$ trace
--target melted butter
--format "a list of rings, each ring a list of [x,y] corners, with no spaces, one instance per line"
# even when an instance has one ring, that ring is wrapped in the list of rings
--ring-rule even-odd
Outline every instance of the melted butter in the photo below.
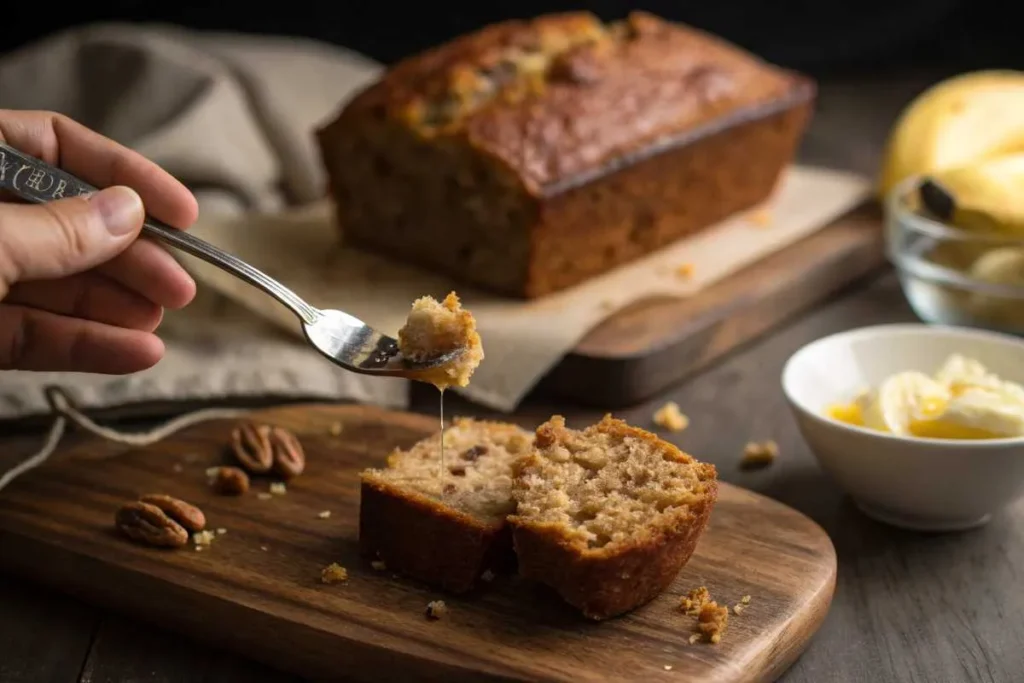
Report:
[[[999,436],[985,429],[930,420],[913,421],[907,426],[912,435],[922,438],[967,440],[977,440],[999,438]]]
[[[827,416],[837,421],[861,427],[865,426],[863,414],[861,407],[856,403],[850,403],[848,404],[838,404],[828,407],[826,411]]]

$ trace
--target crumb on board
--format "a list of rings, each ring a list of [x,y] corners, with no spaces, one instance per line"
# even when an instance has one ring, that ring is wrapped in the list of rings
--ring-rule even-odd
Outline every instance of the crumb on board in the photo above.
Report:
[[[491,582],[495,578],[495,574],[490,569],[484,571],[481,575],[481,579],[485,582]]]
[[[751,596],[749,595],[744,595],[741,599],[741,604],[746,605],[750,604],[751,600]]]
[[[216,530],[216,534],[218,535],[222,535],[227,533],[227,529],[225,528],[217,528]]]
[[[693,589],[685,596],[680,600],[680,609],[689,616],[698,616],[704,604],[711,601],[710,593],[706,587],[702,586]]]
[[[673,666],[671,665],[664,665],[664,670],[667,671],[671,671],[673,668]]]
[[[442,600],[435,600],[428,603],[425,614],[428,619],[435,620],[441,619],[447,614],[448,610],[446,603]]]
[[[736,615],[740,615],[743,611],[745,609],[743,605],[741,604],[735,604],[732,609],[734,614]]]
[[[340,435],[343,431],[343,426],[341,422],[335,422],[330,425],[329,430],[329,435],[336,437]]]
[[[728,608],[724,606],[720,606],[713,600],[704,604],[701,608],[698,616],[697,629],[707,642],[714,644],[719,643],[727,627],[729,612]]]
[[[204,546],[210,546],[215,537],[214,531],[204,530],[192,534],[192,541],[197,547]]]
[[[690,644],[694,644],[698,642],[702,636],[698,633],[693,633],[689,638],[689,642]]]
[[[217,477],[221,467],[216,466],[210,467],[206,469],[206,475],[208,479],[213,479]]]
[[[379,571],[386,571],[386,563],[381,560],[376,560],[371,562],[371,566],[374,570]]]
[[[260,500],[269,500],[274,497],[271,493],[267,492],[258,492],[256,497]]]
[[[772,464],[779,454],[779,448],[777,443],[773,440],[768,440],[761,442],[748,442],[744,448],[743,455],[739,466],[744,469],[752,469],[766,467]]]
[[[694,273],[694,265],[691,263],[683,263],[675,268],[674,273],[676,276],[682,279],[688,279],[692,277]]]
[[[200,552],[203,551],[204,547],[204,546],[197,545],[193,548],[196,552]]]
[[[678,404],[673,401],[669,401],[656,411],[653,417],[654,424],[674,432],[679,432],[685,430],[689,425],[690,420],[686,415],[682,413]]]
[[[274,495],[285,495],[287,492],[287,488],[285,482],[272,482],[269,487],[269,492]]]
[[[772,212],[769,208],[763,207],[751,211],[746,217],[749,222],[758,227],[769,227],[773,221],[773,216]]]
[[[337,563],[332,563],[321,570],[321,582],[325,584],[331,584],[348,581],[348,573],[346,569]]]
[[[318,513],[317,516],[320,519],[326,519],[330,518],[331,514],[331,510],[323,510]]]
[[[265,552],[268,551],[269,547],[265,545],[261,545],[260,548],[260,550]]]

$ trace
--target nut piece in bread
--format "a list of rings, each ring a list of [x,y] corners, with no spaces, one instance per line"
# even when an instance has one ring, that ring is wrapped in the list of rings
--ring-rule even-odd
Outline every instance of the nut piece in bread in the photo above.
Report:
[[[469,591],[483,571],[503,569],[513,562],[511,538],[506,521],[514,506],[511,496],[513,462],[531,451],[533,434],[515,425],[458,418],[445,431],[445,468],[441,471],[441,434],[436,434],[407,449],[392,452],[385,468],[362,472],[359,541],[362,554],[373,561],[383,561],[388,569],[455,593]]]
[[[594,620],[617,616],[650,601],[667,587],[690,558],[705,527],[718,494],[715,466],[700,462],[659,437],[610,416],[580,432],[566,427],[562,416],[555,416],[537,429],[534,452],[517,462],[512,492],[518,509],[510,519],[520,574],[553,587],[566,601]]]
[[[350,100],[316,135],[345,242],[440,272],[501,294],[531,299],[563,290],[713,225],[732,214],[764,203],[795,151],[811,112],[814,84],[709,34],[638,11],[609,25],[588,12],[571,12],[497,23],[402,61]]]
[[[399,350],[406,359],[415,362],[423,362],[461,349],[460,354],[449,362],[415,373],[415,379],[433,384],[442,390],[450,386],[466,387],[471,376],[485,357],[480,336],[476,329],[476,321],[471,313],[463,308],[455,292],[450,292],[441,303],[427,295],[414,301],[406,322],[398,333]]]

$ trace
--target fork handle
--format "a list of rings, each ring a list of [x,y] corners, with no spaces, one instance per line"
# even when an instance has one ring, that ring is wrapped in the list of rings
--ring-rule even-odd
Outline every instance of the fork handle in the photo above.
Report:
[[[321,313],[310,305],[290,289],[257,268],[207,242],[152,218],[146,214],[142,234],[162,241],[215,266],[262,290],[290,309],[306,324],[313,324]],[[0,187],[29,202],[43,203],[69,197],[86,195],[96,192],[97,188],[64,171],[0,142]]]

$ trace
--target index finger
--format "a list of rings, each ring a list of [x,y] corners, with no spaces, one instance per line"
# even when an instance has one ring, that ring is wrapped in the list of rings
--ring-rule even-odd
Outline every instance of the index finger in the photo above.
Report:
[[[51,112],[0,110],[0,140],[27,154],[41,159],[101,188],[117,185],[128,186],[138,192],[149,214],[170,225],[183,229],[194,223],[198,215],[198,204],[191,192],[181,183],[155,163],[135,152],[63,115]]]

